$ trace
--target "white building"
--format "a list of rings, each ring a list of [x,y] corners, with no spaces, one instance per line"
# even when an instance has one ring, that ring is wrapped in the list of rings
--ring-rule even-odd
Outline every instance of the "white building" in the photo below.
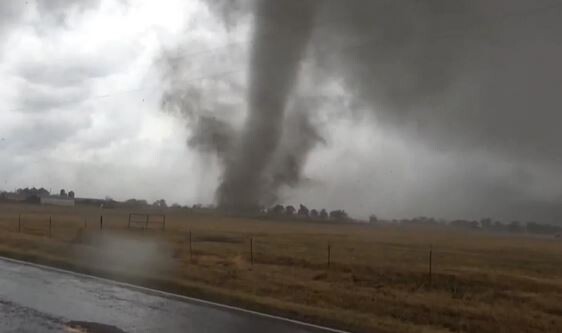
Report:
[[[62,206],[73,207],[75,206],[75,202],[74,198],[72,198],[64,196],[46,196],[40,198],[40,203],[43,205],[49,205]]]

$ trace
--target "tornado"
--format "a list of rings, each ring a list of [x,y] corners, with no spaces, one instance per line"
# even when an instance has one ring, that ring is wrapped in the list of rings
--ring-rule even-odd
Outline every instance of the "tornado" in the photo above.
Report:
[[[261,0],[254,4],[254,28],[250,64],[247,117],[242,132],[225,168],[221,183],[217,191],[217,202],[222,209],[230,211],[254,211],[264,204],[264,200],[270,180],[266,175],[268,168],[274,159],[282,137],[285,111],[299,72],[312,31],[317,4],[316,0]]]

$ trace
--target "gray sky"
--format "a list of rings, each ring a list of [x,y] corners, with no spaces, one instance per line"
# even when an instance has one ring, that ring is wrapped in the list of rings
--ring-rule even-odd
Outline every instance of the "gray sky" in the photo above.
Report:
[[[241,124],[247,108],[245,98],[250,42],[251,17],[236,13],[225,27],[221,18],[197,1],[167,0],[154,1],[92,0],[73,5],[65,1],[0,1],[0,185],[0,189],[33,186],[74,189],[78,196],[159,199],[185,204],[212,203],[221,172],[220,160],[185,143],[193,129],[192,118],[184,112],[162,111],[161,96],[173,86],[190,91],[189,104],[236,127]],[[360,66],[361,56],[372,57],[371,53],[357,53],[358,66],[345,67],[346,57],[305,62],[290,108],[314,105],[311,118],[323,139],[306,158],[301,181],[296,187],[282,187],[278,196],[283,203],[306,204],[311,208],[342,208],[361,218],[373,213],[386,218],[418,216],[519,219],[555,222],[562,216],[562,183],[559,141],[560,100],[555,94],[535,95],[527,91],[544,81],[552,91],[562,91],[557,57],[562,52],[546,31],[559,36],[560,25],[550,24],[561,16],[555,12],[551,18],[539,16],[538,20],[547,22],[539,34],[545,38],[534,40],[532,35],[517,34],[522,42],[513,44],[499,32],[496,36],[500,51],[486,53],[486,62],[479,58],[478,43],[466,48],[465,57],[475,57],[474,67],[465,67],[471,74],[453,84],[470,84],[470,89],[443,89],[450,101],[447,113],[438,107],[412,117],[392,111],[396,103],[387,103],[387,95],[370,94],[373,88],[351,83],[357,72],[408,77],[403,71]],[[493,99],[472,89],[481,83],[492,92],[505,81],[479,75],[486,66],[502,66],[504,77],[520,83],[510,92],[531,97]],[[496,109],[497,113],[461,112],[456,106],[469,100],[486,112]],[[324,64],[343,69],[324,76],[317,71]],[[547,106],[535,103],[541,97],[551,98]],[[310,50],[323,38],[321,30]],[[524,41],[533,39],[536,52]],[[380,98],[378,105],[365,96]],[[518,107],[528,100],[524,113]],[[163,64],[175,63],[172,71]],[[389,80],[389,90],[398,83]],[[409,68],[405,57],[402,69]],[[526,64],[525,70],[516,69]]]

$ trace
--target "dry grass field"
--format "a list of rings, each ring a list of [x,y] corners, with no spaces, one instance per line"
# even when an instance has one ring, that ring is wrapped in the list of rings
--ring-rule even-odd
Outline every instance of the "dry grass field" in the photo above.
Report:
[[[360,332],[562,332],[562,240],[528,236],[498,235],[448,228],[377,226],[246,219],[198,214],[177,210],[166,210],[166,227],[163,232],[155,222],[146,228],[127,229],[129,210],[86,207],[68,208],[13,204],[0,204],[0,255],[42,263],[259,310]],[[429,249],[432,245],[432,274],[429,278]],[[103,231],[98,225],[103,214]],[[20,213],[22,222],[18,231],[18,220]],[[328,246],[331,251],[328,265]]]

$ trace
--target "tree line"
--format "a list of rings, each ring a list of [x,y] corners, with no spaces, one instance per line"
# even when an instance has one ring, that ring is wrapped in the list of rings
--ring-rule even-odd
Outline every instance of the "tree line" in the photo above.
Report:
[[[12,192],[0,192],[0,198],[9,200],[10,198],[19,197],[20,200],[30,203],[39,203],[41,198],[51,196],[51,192],[42,187],[40,188],[33,187],[31,188],[28,187],[24,188],[19,188]],[[59,193],[59,197],[64,198],[75,199],[75,191],[66,191],[65,189],[61,189]]]
[[[336,220],[348,220],[350,219],[347,213],[343,210],[333,210],[329,212],[325,209],[310,209],[301,203],[298,210],[292,205],[283,206],[283,205],[278,204],[268,209],[264,210],[264,214],[271,216],[276,216],[299,217],[305,219],[314,219],[325,220],[329,219]]]
[[[460,219],[450,220],[438,219],[427,217],[419,217],[408,219],[385,221],[377,219],[375,215],[372,215],[368,221],[372,223],[388,223],[405,225],[446,226],[464,229],[479,230],[495,232],[522,233],[549,235],[560,235],[562,232],[562,226],[548,224],[544,224],[530,221],[525,223],[519,221],[503,222],[498,220],[494,220],[490,218],[484,218],[480,220],[468,220]]]

